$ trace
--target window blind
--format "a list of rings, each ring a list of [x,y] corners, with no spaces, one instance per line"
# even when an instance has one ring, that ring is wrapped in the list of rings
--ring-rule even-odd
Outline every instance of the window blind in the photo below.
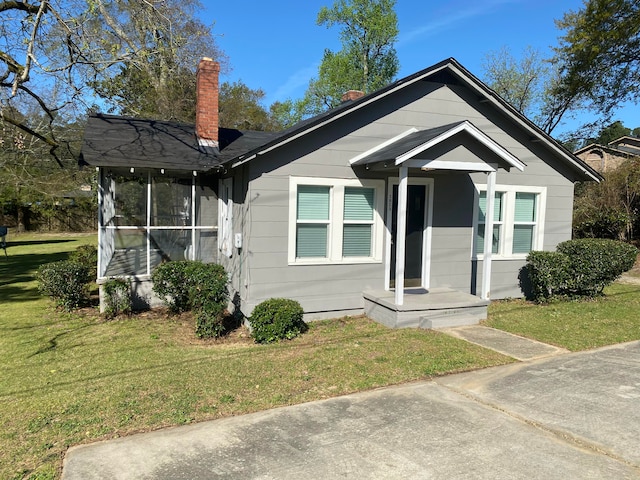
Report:
[[[323,186],[299,185],[297,193],[297,220],[329,220],[330,196],[330,187]]]
[[[536,213],[536,193],[530,193],[516,192],[514,222],[534,222]]]
[[[494,209],[494,221],[502,221],[502,204],[503,192],[495,192]],[[482,191],[484,192],[480,192],[479,201],[479,215],[478,219],[480,223],[484,223],[486,214],[486,191]]]
[[[344,220],[352,220],[371,221],[373,220],[374,202],[374,189],[370,188],[346,187],[345,189],[344,206]]]

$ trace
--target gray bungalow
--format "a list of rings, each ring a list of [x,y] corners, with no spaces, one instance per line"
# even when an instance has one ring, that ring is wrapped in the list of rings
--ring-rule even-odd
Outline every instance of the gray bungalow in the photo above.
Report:
[[[452,58],[448,59],[367,95],[350,91],[339,107],[275,134],[217,128],[218,67],[214,62],[203,58],[198,71],[198,112],[195,126],[98,115],[91,117],[86,131],[81,164],[97,167],[100,175],[99,281],[114,275],[131,275],[138,299],[154,305],[148,278],[156,264],[171,259],[199,259],[222,264],[229,273],[229,288],[236,307],[247,317],[258,303],[273,296],[299,300],[309,319],[364,313],[391,327],[412,326],[435,327],[476,322],[485,317],[489,299],[522,296],[518,275],[530,250],[551,250],[571,236],[573,190],[575,181],[601,181],[600,175],[532,124]]]

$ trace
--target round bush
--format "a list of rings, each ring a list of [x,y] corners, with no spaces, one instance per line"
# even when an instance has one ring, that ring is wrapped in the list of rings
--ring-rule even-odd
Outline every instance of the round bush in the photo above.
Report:
[[[634,246],[617,240],[601,239],[576,239],[558,244],[557,251],[569,256],[571,278],[567,289],[570,296],[594,296],[601,293],[604,287],[612,283],[623,273],[631,269],[635,263],[638,251]]]
[[[39,283],[38,289],[41,293],[50,297],[56,301],[57,305],[67,310],[71,310],[79,307],[85,304],[88,296],[87,285],[91,281],[89,270],[86,266],[74,261],[65,260],[42,265],[38,270],[36,276]]]
[[[620,275],[633,267],[638,253],[637,249],[633,246],[620,241],[604,239],[578,239],[560,243],[557,248],[557,252],[531,252],[527,258],[526,268],[531,290],[531,298],[539,302],[544,302],[556,297],[569,297],[573,298],[586,297],[594,297],[602,293],[603,289],[617,279]]]
[[[281,298],[273,298],[256,305],[250,318],[251,330],[251,335],[257,343],[268,343],[277,341],[283,339],[291,339],[307,330],[307,326],[303,319],[303,309],[297,301]]]
[[[153,290],[173,312],[178,312],[185,311],[190,309],[189,296],[189,270],[193,262],[189,261],[172,261],[159,265],[152,273]]]

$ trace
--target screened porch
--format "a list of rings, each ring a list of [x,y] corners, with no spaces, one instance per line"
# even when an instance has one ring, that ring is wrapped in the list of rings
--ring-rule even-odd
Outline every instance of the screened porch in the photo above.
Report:
[[[141,277],[150,275],[157,265],[172,260],[199,260],[208,263],[217,262],[218,199],[214,187],[218,180],[194,171],[171,171],[163,169],[113,168],[99,168],[99,240],[98,279],[115,276],[130,276]]]

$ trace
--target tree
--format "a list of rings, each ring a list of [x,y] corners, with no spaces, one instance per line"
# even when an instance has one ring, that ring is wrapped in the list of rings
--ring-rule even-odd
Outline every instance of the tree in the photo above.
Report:
[[[574,233],[579,237],[592,237],[621,239],[629,241],[634,240],[640,220],[640,168],[636,159],[629,159],[614,170],[604,173],[605,179],[602,183],[583,184],[576,191],[576,196],[574,204]]]
[[[305,116],[316,114],[338,105],[341,101],[342,94],[348,90],[358,89],[366,93],[379,89],[391,82],[399,69],[399,64],[394,45],[398,35],[397,16],[394,10],[396,0],[337,0],[331,8],[323,7],[318,14],[317,24],[329,28],[339,24],[342,49],[336,53],[326,49],[316,78],[311,80],[303,101],[298,107],[302,109]]]
[[[0,214],[5,208],[15,215],[18,230],[22,232],[27,226],[27,211],[38,210],[39,216],[49,217],[56,211],[56,205],[62,202],[64,194],[77,190],[83,184],[91,184],[92,171],[79,171],[75,166],[82,136],[82,126],[77,123],[68,123],[63,126],[66,137],[73,140],[66,145],[70,148],[58,151],[58,159],[66,169],[55,168],[55,160],[48,155],[46,146],[35,137],[24,133],[15,126],[8,124],[2,125],[0,143]],[[45,117],[37,118],[35,112],[31,114],[32,118],[24,119],[14,111],[14,116],[22,121],[28,121],[37,131],[47,129],[48,121]]]
[[[220,52],[201,49],[204,44],[215,48],[208,29],[192,18],[199,4],[196,0],[154,0],[134,1],[112,0],[32,0],[28,1],[0,0],[0,117],[5,124],[10,124],[47,145],[54,156],[66,140],[58,136],[62,131],[56,128],[56,123],[62,117],[84,113],[91,102],[89,85],[104,88],[98,91],[118,106],[118,99],[138,92],[148,112],[153,99],[172,99],[166,95],[172,79],[186,68],[194,69],[196,61],[186,67],[196,53],[216,57]],[[23,105],[29,100],[35,101],[41,113],[37,118],[47,118],[46,129],[28,122],[34,116],[14,116],[14,112],[24,111]],[[104,86],[104,79],[114,79],[113,92]],[[123,110],[136,113],[132,105],[125,105]]]
[[[265,96],[264,91],[260,89],[254,90],[250,88],[240,81],[232,83],[225,82],[220,87],[219,110],[219,119],[221,127],[260,131],[270,130],[271,124],[268,111],[261,104]]]
[[[132,116],[168,120],[193,121],[195,114],[195,72],[198,61],[203,55],[215,58],[225,66],[226,58],[216,46],[210,28],[193,17],[201,6],[198,0],[165,0],[130,2],[101,0],[95,3],[98,14],[84,29],[90,38],[97,38],[100,31],[107,27],[100,41],[118,55],[132,52],[124,59],[105,71],[94,70],[96,80],[91,84],[102,98],[108,101],[118,113]],[[99,51],[101,46],[96,45],[94,50]]]
[[[580,108],[576,98],[566,102],[554,95],[554,90],[559,81],[559,72],[553,65],[543,58],[539,51],[528,46],[519,58],[515,57],[507,46],[500,50],[495,52],[490,52],[486,55],[482,64],[484,82],[517,110],[535,123],[547,134],[551,134],[554,130],[568,114]]]
[[[484,58],[482,65],[485,83],[523,115],[530,117],[539,110],[539,105],[541,101],[545,80],[549,73],[549,69],[541,57],[538,51],[528,46],[519,60],[515,58],[507,47],[495,52],[489,52]]]
[[[302,120],[302,115],[303,107],[300,106],[301,101],[296,101],[289,99],[275,102],[269,107],[269,112],[274,128],[280,130],[285,129],[294,125]]]
[[[627,100],[635,101],[640,91],[640,3],[636,0],[587,0],[584,7],[576,12],[570,11],[557,23],[558,28],[567,31],[560,39],[560,44],[556,51],[554,60],[560,67],[562,81],[555,90],[554,95],[565,100],[578,97],[584,98],[604,115],[610,115],[615,108]]]
[[[606,145],[615,140],[624,136],[627,136],[631,134],[631,129],[626,127],[619,121],[615,121],[609,125],[602,128],[599,133],[597,138],[595,139],[595,143],[602,145]]]

